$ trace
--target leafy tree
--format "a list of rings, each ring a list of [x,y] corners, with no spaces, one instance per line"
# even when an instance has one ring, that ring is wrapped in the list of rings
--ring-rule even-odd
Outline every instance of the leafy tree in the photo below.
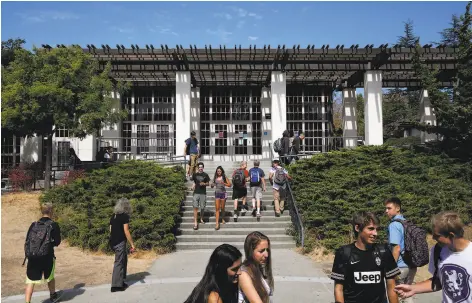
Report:
[[[20,38],[15,38],[17,39],[9,39],[6,41],[2,41],[1,50],[1,65],[4,66],[8,66],[14,59],[15,54],[15,50],[20,49],[22,48],[24,43],[26,42],[25,40]]]
[[[470,8],[472,3],[468,2],[465,13],[460,19],[461,22],[458,33],[459,41],[457,84],[454,88],[454,94],[452,100],[448,96],[447,92],[441,90],[437,78],[437,70],[432,71],[421,61],[420,52],[421,48],[418,43],[412,60],[415,72],[422,83],[423,87],[428,90],[429,98],[434,109],[438,124],[437,126],[423,125],[419,125],[420,130],[437,133],[443,136],[442,144],[442,148],[446,151],[461,157],[463,156],[468,157],[472,156],[472,112],[472,45],[471,41],[472,37]]]
[[[82,51],[81,47],[69,47],[67,48],[45,49],[34,48],[32,52],[21,48],[15,51],[15,58],[3,72],[2,99],[2,127],[18,136],[35,135],[44,137],[46,146],[46,162],[45,187],[50,188],[50,174],[52,155],[52,137],[57,126],[67,127],[74,136],[81,138],[89,134],[96,134],[101,126],[118,122],[127,114],[119,109],[113,110],[113,100],[110,96],[114,88],[121,92],[127,87],[119,82],[116,86],[108,76],[111,68],[109,64],[100,73],[98,61]]]
[[[413,21],[409,19],[404,23],[404,35],[402,36],[398,36],[397,44],[401,47],[415,47],[417,42],[419,41],[419,37],[414,35],[413,26]]]
[[[436,45],[444,45],[448,47],[457,47],[459,44],[459,34],[458,32],[460,28],[461,23],[460,18],[455,13],[454,15],[453,13],[451,22],[449,23],[451,27],[447,28],[440,32],[441,38],[440,43],[435,42]]]

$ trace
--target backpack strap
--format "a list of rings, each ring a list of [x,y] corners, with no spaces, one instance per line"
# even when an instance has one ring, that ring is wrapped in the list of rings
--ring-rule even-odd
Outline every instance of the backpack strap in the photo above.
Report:
[[[350,258],[351,260],[351,255],[352,249],[351,245],[346,245],[342,247],[343,251],[343,259],[342,257],[343,262],[345,265],[349,264]]]
[[[32,222],[27,232],[26,238],[25,241],[25,246],[26,244],[26,243],[28,240],[29,235],[31,230],[33,226],[33,225],[37,223],[37,221],[33,222]],[[27,258],[26,256],[26,252],[25,250],[25,255],[24,260],[22,264],[22,266],[24,266]]]
[[[442,248],[442,247],[437,244],[434,247],[433,254],[433,258],[435,269],[432,279],[431,278],[432,283],[431,287],[433,291],[436,291],[442,289],[442,286],[438,277],[438,266],[440,259],[440,255]]]

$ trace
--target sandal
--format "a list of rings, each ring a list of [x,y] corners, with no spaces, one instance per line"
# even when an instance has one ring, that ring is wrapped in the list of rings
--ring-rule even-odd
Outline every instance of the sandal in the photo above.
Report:
[[[198,225],[197,225],[193,227],[193,230],[198,230]]]
[[[201,224],[205,224],[205,223],[202,218],[200,221]]]
[[[219,230],[220,229],[220,225],[217,225],[215,228],[215,230]]]
[[[221,224],[225,224],[226,222],[223,218]]]

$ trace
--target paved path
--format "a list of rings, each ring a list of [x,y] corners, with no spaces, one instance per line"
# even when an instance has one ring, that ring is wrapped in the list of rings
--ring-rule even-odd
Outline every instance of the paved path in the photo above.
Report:
[[[88,287],[83,287],[79,285],[74,289],[66,290],[62,301],[75,302],[79,303],[116,302],[142,303],[147,302],[172,303],[181,303],[186,299],[202,276],[205,267],[212,251],[208,250],[187,250],[165,255],[156,260],[147,273],[139,274],[144,278],[130,282],[131,286],[125,292],[117,293],[110,293],[110,284]],[[320,266],[308,258],[288,249],[274,249],[273,254],[273,270],[275,281],[274,303],[296,302],[313,302],[328,303],[333,301],[333,283],[322,271]],[[414,303],[427,303],[440,302],[439,294],[420,295]],[[38,292],[34,294],[32,302],[48,302],[48,292]],[[24,295],[2,298],[2,302],[24,303]]]

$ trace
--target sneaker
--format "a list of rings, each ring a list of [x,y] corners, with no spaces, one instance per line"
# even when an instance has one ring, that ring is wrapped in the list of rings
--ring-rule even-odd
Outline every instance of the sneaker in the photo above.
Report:
[[[261,216],[260,212],[257,212],[256,216],[257,218],[261,218]]]
[[[238,215],[235,211],[233,217],[235,219],[239,218],[238,217]]]
[[[111,287],[111,292],[118,292],[125,291],[126,289],[126,287]]]
[[[245,206],[243,206],[241,210],[241,213],[244,214],[248,211],[247,210]]]
[[[59,299],[63,296],[64,292],[62,291],[56,291],[55,293],[51,294],[50,295],[50,301],[54,303],[59,301]]]

